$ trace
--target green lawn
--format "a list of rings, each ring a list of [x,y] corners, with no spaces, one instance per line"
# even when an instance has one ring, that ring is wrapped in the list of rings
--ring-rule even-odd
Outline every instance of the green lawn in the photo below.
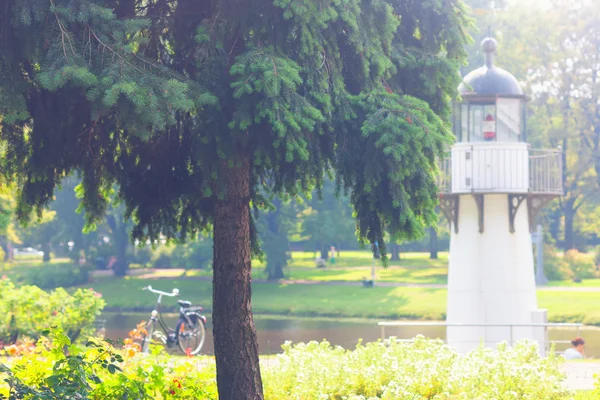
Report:
[[[555,291],[546,290],[537,292],[538,302],[539,307],[548,309],[549,317],[552,321],[557,321],[582,322],[592,325],[600,325],[600,292],[577,292]]]
[[[290,315],[325,316],[367,318],[410,318],[443,319],[445,311],[445,290],[408,288],[386,288],[378,287],[371,289],[345,286],[256,284],[253,287],[253,310],[257,313]],[[185,279],[173,279],[149,280],[132,278],[121,280],[106,278],[89,285],[102,294],[110,310],[116,308],[135,310],[153,308],[156,298],[153,294],[141,290],[144,286],[149,284],[160,290],[169,291],[173,288],[179,288],[182,299],[186,299],[210,309],[212,302],[211,282]],[[162,302],[166,306],[176,306],[175,300],[167,298]]]
[[[446,302],[446,289],[438,289],[403,287],[377,287],[369,289],[358,286],[326,285],[307,285],[253,284],[253,309],[256,313],[303,316],[325,316],[350,318],[427,319],[440,320],[445,318]],[[182,299],[186,299],[210,309],[212,302],[211,282],[181,278],[148,280],[131,277],[123,280],[108,278],[99,279],[89,286],[102,293],[109,309],[139,310],[150,309],[154,306],[156,297],[150,293],[141,291],[141,288],[149,284],[158,289],[168,291],[175,287],[179,289]],[[555,322],[574,321],[600,325],[600,292],[570,292],[545,290],[538,292],[539,307],[548,309],[550,320]],[[175,299],[165,299],[163,305],[175,307]]]

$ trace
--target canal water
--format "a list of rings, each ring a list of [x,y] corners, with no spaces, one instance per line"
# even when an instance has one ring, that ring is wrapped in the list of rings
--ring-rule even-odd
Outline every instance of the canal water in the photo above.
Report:
[[[280,353],[283,342],[290,341],[295,343],[302,342],[327,340],[333,345],[338,345],[348,349],[353,349],[361,338],[363,342],[377,341],[381,336],[381,330],[377,325],[377,321],[297,318],[262,316],[258,315],[255,319],[260,354],[271,354]],[[114,340],[127,338],[129,332],[140,322],[149,318],[148,313],[129,313],[125,314],[105,313],[101,318],[104,322],[107,338]],[[410,326],[398,328],[386,328],[386,336],[395,336],[401,339],[409,339],[419,334],[432,338],[445,339],[445,328],[437,326]],[[586,356],[600,359],[600,328],[586,327],[579,332],[586,341]],[[550,328],[549,333],[550,340],[571,340],[577,333],[576,329],[570,328]],[[207,338],[201,354],[214,354],[210,315],[208,319],[207,330]],[[174,327],[177,320],[177,314],[166,314],[163,319],[169,326]],[[561,344],[556,346],[556,351],[562,351],[567,348],[569,344]]]

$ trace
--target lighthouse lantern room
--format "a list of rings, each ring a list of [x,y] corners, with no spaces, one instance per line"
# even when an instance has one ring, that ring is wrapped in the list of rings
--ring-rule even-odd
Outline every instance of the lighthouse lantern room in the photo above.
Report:
[[[537,308],[531,235],[536,215],[546,203],[562,194],[561,153],[559,149],[543,150],[532,150],[526,140],[526,97],[516,78],[508,72],[494,65],[497,42],[490,37],[481,42],[486,64],[468,74],[459,88],[462,100],[454,106],[453,128],[457,141],[451,149],[450,157],[442,162],[440,180],[441,208],[450,224],[451,235],[448,285],[447,334],[448,343],[462,352],[475,348],[482,343],[491,346],[503,341],[513,343],[521,339],[538,340],[543,353],[547,339],[545,311]]]

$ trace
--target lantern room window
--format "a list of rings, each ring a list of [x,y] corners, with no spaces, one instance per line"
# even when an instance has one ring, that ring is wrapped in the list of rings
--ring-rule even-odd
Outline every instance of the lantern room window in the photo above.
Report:
[[[525,129],[524,125],[525,103],[522,98],[513,98],[497,97],[492,100],[472,98],[455,106],[454,127],[454,133],[458,142],[522,142],[526,141],[524,133]]]
[[[469,120],[470,124],[470,136],[468,141],[473,142],[492,141],[496,141],[496,124],[495,120],[496,112],[494,104],[471,104],[469,108],[470,110]]]

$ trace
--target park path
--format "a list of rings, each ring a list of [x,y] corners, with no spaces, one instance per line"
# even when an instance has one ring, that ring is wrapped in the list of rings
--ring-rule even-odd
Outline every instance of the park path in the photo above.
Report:
[[[287,285],[298,284],[302,285],[349,286],[362,286],[362,281],[332,280],[288,280],[270,281],[263,279],[253,279],[253,283],[258,284],[282,284]],[[162,275],[156,276],[154,269],[147,273],[142,273],[146,271],[135,271],[132,275],[139,279],[185,279],[212,282],[212,277],[206,276],[183,276],[185,269],[169,269],[169,276]],[[411,283],[395,282],[377,281],[375,286],[382,287],[405,287],[429,289],[446,289],[448,284],[422,283]],[[536,290],[545,291],[574,292],[600,292],[600,287],[566,286],[538,286]],[[93,271],[92,276],[106,276],[111,274],[111,271]]]
[[[561,367],[566,374],[566,386],[571,390],[594,390],[595,375],[600,373],[600,362],[565,362]]]
[[[333,285],[356,286],[362,286],[362,282],[358,281],[341,281],[297,280],[281,280],[276,282],[258,279],[253,279],[253,283],[268,284],[268,283],[291,284],[320,285]],[[447,289],[447,284],[414,283],[388,282],[383,281],[379,282],[376,282],[376,286],[383,287],[404,287],[438,289]],[[600,292],[600,287],[554,286],[538,286],[536,290],[549,291],[582,292]],[[206,280],[212,281],[212,278],[207,278]]]

